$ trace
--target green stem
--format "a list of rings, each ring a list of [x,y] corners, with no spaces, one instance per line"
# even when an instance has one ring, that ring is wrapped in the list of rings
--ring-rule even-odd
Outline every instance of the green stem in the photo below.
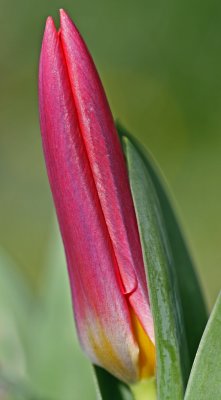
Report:
[[[152,378],[147,380],[143,380],[136,384],[130,386],[132,392],[135,400],[155,400],[157,399],[156,386],[156,381],[155,377]]]

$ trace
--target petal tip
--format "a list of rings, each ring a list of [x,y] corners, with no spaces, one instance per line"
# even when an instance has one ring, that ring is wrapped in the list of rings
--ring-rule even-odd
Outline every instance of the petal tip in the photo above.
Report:
[[[60,14],[60,22],[61,30],[64,34],[68,32],[71,32],[72,36],[74,33],[75,35],[77,31],[78,32],[76,27],[74,23],[68,14],[64,9],[61,9],[59,10]]]
[[[71,20],[69,16],[66,11],[62,8],[59,10],[60,18],[61,25],[66,22],[68,21],[72,21]]]
[[[53,18],[50,15],[48,18],[47,16],[46,22],[44,34],[43,41],[43,46],[49,47],[48,46],[53,40],[57,35],[57,31],[55,26]]]
[[[59,36],[53,19],[50,15],[46,20],[45,29],[42,44],[40,56],[39,71],[39,81],[41,85],[43,75],[46,75],[48,68],[50,68],[54,61],[54,58],[53,58],[55,54],[58,50],[58,40]]]
[[[48,16],[46,20],[45,31],[46,32],[52,32],[56,31],[56,29],[53,18],[50,16]]]

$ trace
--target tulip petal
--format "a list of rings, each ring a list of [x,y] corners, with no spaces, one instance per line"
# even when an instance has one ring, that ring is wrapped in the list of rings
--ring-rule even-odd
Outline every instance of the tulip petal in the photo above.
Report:
[[[104,217],[87,154],[80,130],[78,114],[76,110],[61,42],[60,34],[56,30],[52,19],[50,16],[46,25],[41,54],[39,76],[39,93],[40,117],[43,145],[49,178],[65,248],[70,278],[77,330],[82,346],[93,362],[107,369],[123,381],[130,382],[136,381],[139,375],[138,362],[138,356],[139,350],[133,334],[130,315],[126,297],[122,295],[118,267],[106,223]]]
[[[80,34],[66,13],[62,9],[60,13],[61,23],[61,39],[66,61],[80,128],[102,210],[112,243],[124,288],[124,293],[128,294],[129,300],[145,330],[149,335],[152,341],[154,341],[153,323],[150,308],[143,262],[142,252],[132,198],[130,190],[124,157],[104,91],[92,59]]]

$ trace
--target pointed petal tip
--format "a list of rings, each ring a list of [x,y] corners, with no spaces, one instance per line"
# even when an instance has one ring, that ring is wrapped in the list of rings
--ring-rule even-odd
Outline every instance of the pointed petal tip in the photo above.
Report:
[[[59,10],[60,18],[60,20],[61,24],[66,22],[64,21],[66,20],[70,20],[70,18],[66,11],[62,8]]]
[[[53,41],[53,37],[54,39],[57,35],[57,31],[54,22],[53,18],[51,16],[47,17],[45,27],[43,39],[43,46],[47,45],[46,46],[50,45],[51,41]]]
[[[56,29],[53,18],[50,16],[48,16],[46,20],[45,31],[46,32],[52,32],[56,31]]]
[[[53,19],[50,15],[46,20],[45,28],[43,38],[41,50],[39,68],[39,77],[40,83],[42,78],[42,74],[45,74],[47,69],[52,62],[53,64],[53,57],[58,47],[58,37],[59,39],[58,33]]]
[[[64,9],[60,9],[59,11],[60,15],[60,21],[61,31],[65,32],[63,33],[70,31],[71,29],[72,34],[78,32],[78,31],[74,23],[68,14]]]

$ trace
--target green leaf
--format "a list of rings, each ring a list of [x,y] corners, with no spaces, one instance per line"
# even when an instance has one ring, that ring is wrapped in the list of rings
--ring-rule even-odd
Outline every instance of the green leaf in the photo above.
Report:
[[[133,400],[133,396],[128,386],[111,375],[103,369],[99,367],[96,366],[94,367],[98,386],[99,396],[100,394],[100,399],[105,400]]]
[[[0,249],[0,332],[0,369],[2,373],[19,378],[23,378],[26,374],[26,356],[24,347],[27,336],[26,327],[29,323],[28,316],[28,308],[31,303],[31,297],[23,280],[21,275],[18,273],[18,269],[13,261],[3,249]]]
[[[205,303],[193,263],[183,236],[173,206],[158,172],[152,159],[144,148],[128,133],[122,127],[118,126],[118,131],[120,136],[127,136],[136,148],[140,156],[145,164],[153,183],[159,200],[165,223],[175,266],[183,312],[184,322],[190,361],[190,365],[192,365],[199,343],[207,321],[207,313]]]
[[[25,326],[28,322],[28,312],[31,305],[33,301],[33,297],[27,285],[27,283],[19,271],[18,267],[9,255],[3,250],[5,249],[0,248],[0,277],[1,275],[0,284],[0,309],[5,310],[7,309],[9,314],[13,317],[19,330],[23,340],[25,340]]]
[[[19,268],[7,253],[2,249],[0,249],[0,337],[0,398],[7,400],[30,400],[39,399],[39,397],[35,397],[28,378],[28,355],[26,351],[26,346],[29,336],[28,329],[30,322],[30,311],[32,308],[34,300],[25,280],[19,272]]]
[[[220,293],[210,317],[200,343],[193,365],[186,391],[185,400],[215,400],[221,399],[221,293]]]
[[[96,393],[93,380],[93,370],[91,364],[84,354],[79,344],[74,324],[74,319],[68,275],[62,242],[58,228],[57,222],[53,219],[51,234],[45,259],[46,268],[44,268],[43,282],[40,295],[36,300],[36,307],[32,314],[29,325],[30,342],[28,347],[29,359],[28,371],[31,382],[34,388],[38,388],[44,396],[43,398],[72,400],[73,399],[96,400]]]
[[[127,137],[122,138],[128,168],[129,178],[138,224],[147,276],[151,303],[153,313],[156,345],[157,367],[157,394],[159,399],[179,400],[183,398],[183,365],[185,365],[187,353],[185,346],[185,337],[182,325],[182,313],[176,287],[176,279],[173,267],[171,254],[162,214],[156,192],[147,168],[135,147]],[[183,346],[183,354],[181,354],[181,346]]]
[[[38,397],[34,395],[30,389],[24,384],[24,382],[19,380],[14,377],[9,378],[4,375],[0,371],[0,398],[6,400],[43,400],[43,399]]]

